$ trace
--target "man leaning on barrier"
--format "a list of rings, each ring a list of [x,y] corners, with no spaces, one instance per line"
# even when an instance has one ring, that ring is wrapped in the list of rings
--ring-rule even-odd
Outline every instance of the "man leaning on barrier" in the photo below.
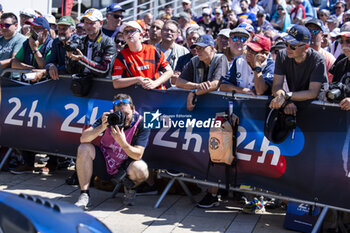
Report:
[[[0,28],[0,32],[1,30],[2,37],[0,37],[0,47],[2,48],[0,51],[0,75],[3,71],[3,69],[8,68],[11,66],[11,61],[12,59],[20,49],[21,48],[23,43],[26,39],[26,37],[21,34],[17,32],[18,24],[18,20],[16,15],[10,12],[11,13],[5,13],[1,15]]]
[[[75,22],[71,16],[64,16],[59,19],[57,24],[58,28],[58,37],[53,41],[51,54],[45,67],[47,73],[52,79],[57,80],[59,74],[66,72],[65,59],[66,55],[66,51],[65,47],[68,41],[72,39],[75,32]]]
[[[71,51],[66,51],[66,66],[67,72],[72,74],[81,73],[87,73],[91,74],[95,77],[103,78],[107,76],[109,72],[113,56],[116,52],[115,44],[112,38],[107,36],[102,33],[103,17],[102,13],[98,10],[93,8],[91,8],[86,11],[82,17],[84,20],[84,26],[86,35],[82,36],[79,41],[70,41]],[[78,46],[73,46],[74,43]]]
[[[81,192],[80,196],[75,205],[84,209],[88,207],[90,198],[89,189],[90,180],[93,174],[104,180],[114,180],[116,179],[123,180],[125,194],[124,205],[133,205],[136,194],[134,187],[147,179],[148,175],[148,171],[147,164],[142,159],[143,154],[148,142],[150,131],[143,127],[143,120],[141,115],[135,111],[135,107],[130,96],[125,94],[118,94],[113,101],[113,115],[109,112],[104,112],[102,116],[89,128],[83,132],[80,139],[81,143],[78,148],[76,166]],[[93,145],[92,141],[96,139],[102,132],[103,134],[100,140],[100,146]]]
[[[286,50],[281,50],[277,55],[275,66],[273,85],[272,90],[274,97],[270,104],[270,108],[279,109],[284,106],[284,113],[290,115],[296,115],[297,107],[292,101],[303,101],[316,99],[323,83],[328,83],[326,69],[325,61],[322,55],[311,48],[309,46],[311,36],[309,31],[305,26],[297,25],[291,28],[288,34],[284,38],[286,45]],[[283,86],[285,76],[288,87]]]
[[[341,44],[342,51],[346,56],[334,64],[330,71],[333,75],[333,79],[329,89],[326,95],[328,101],[335,102],[339,102],[339,105],[342,109],[347,111],[350,110],[350,79],[349,81],[350,75],[350,32],[343,32],[338,39],[339,44]]]

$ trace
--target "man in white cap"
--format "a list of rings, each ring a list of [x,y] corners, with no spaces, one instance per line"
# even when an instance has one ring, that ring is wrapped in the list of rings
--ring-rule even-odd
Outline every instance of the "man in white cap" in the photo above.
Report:
[[[126,42],[128,46],[119,52],[115,60],[112,74],[113,84],[114,88],[124,88],[135,84],[139,84],[145,89],[166,89],[164,84],[174,73],[165,58],[164,54],[157,48],[152,45],[142,44],[143,28],[135,21],[130,21],[125,23],[120,27],[120,31],[123,35],[123,38]]]
[[[101,30],[103,23],[103,18],[102,14],[98,9],[90,8],[85,12],[83,16],[84,22],[84,26],[86,34],[82,37],[78,48],[74,51],[66,51],[66,58],[66,66],[67,72],[72,74],[81,73],[91,73],[94,77],[98,77],[103,78],[107,76],[109,72],[113,56],[116,52],[115,44],[113,39],[103,34]]]
[[[34,10],[30,8],[28,8],[20,11],[20,24],[21,28],[20,33],[28,37],[31,35],[30,32],[30,26],[25,24],[26,21],[33,21],[36,16],[36,14]]]

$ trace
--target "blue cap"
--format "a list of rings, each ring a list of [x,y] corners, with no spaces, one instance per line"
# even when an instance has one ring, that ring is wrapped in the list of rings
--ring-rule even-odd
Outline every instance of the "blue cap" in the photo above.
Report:
[[[289,30],[288,35],[284,36],[283,39],[289,43],[294,45],[300,43],[305,43],[309,44],[310,42],[311,35],[309,31],[305,26],[299,25],[295,25]]]
[[[49,23],[45,17],[37,17],[36,19],[35,17],[33,21],[28,21],[28,19],[25,23],[25,24],[29,24],[35,26],[41,27],[48,30],[49,31],[50,31],[50,27]]]
[[[255,31],[254,27],[250,24],[244,22],[240,24],[239,23],[238,28],[243,28],[250,33],[255,33]]]
[[[323,21],[320,20],[315,18],[313,18],[308,21],[307,22],[305,25],[307,28],[307,25],[312,24],[313,24],[319,27],[322,31],[323,32],[325,32],[325,29]]]
[[[120,5],[116,3],[114,3],[110,4],[106,9],[106,12],[113,12],[118,11],[120,10],[124,12],[125,11]]]
[[[215,44],[214,40],[212,36],[208,34],[203,34],[205,35],[202,35],[198,38],[196,43],[194,43],[191,47],[191,49],[195,48],[196,46],[205,47],[210,46],[214,46]]]

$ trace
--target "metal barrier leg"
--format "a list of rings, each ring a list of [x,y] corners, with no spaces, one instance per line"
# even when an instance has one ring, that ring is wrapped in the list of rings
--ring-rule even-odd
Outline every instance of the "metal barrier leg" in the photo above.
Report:
[[[154,207],[154,208],[158,208],[160,204],[170,189],[171,187],[174,183],[176,179],[175,177],[171,179],[165,188],[161,195],[157,201],[157,202]]]
[[[0,164],[0,173],[2,169],[2,168],[10,155],[12,153],[13,149],[11,148],[9,148],[2,160]]]
[[[312,233],[317,233],[320,229],[322,223],[325,217],[329,207],[327,206],[325,206],[322,211],[312,231]]]
[[[116,195],[121,186],[121,183],[120,183],[116,184],[116,185],[112,193],[111,197],[114,198],[115,198]]]
[[[182,180],[177,180],[180,184],[183,189],[188,197],[191,199],[192,203],[196,203],[196,202],[193,197],[193,196],[186,185]]]

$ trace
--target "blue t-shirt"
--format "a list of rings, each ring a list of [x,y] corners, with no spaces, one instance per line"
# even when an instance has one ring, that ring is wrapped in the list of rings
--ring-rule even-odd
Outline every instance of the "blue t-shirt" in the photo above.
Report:
[[[250,19],[253,23],[256,19],[256,15],[254,13],[250,12],[245,12],[247,13],[242,13],[237,15],[240,20],[245,19]]]

